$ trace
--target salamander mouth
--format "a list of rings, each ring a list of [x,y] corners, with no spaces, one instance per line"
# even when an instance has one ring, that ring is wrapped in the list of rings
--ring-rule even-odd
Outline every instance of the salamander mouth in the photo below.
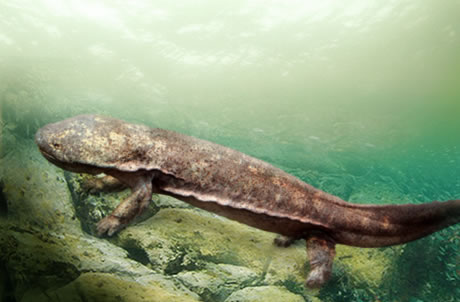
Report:
[[[96,167],[89,165],[81,163],[75,162],[67,162],[59,161],[56,157],[51,154],[40,148],[39,149],[43,156],[51,163],[62,169],[73,172],[78,173],[86,173],[91,174],[93,175],[102,173],[104,171],[102,171]]]
[[[64,168],[63,166],[64,166],[62,162],[61,162],[54,156],[45,150],[43,148],[39,147],[39,150],[43,156],[44,156],[46,160],[55,165],[59,167]]]
[[[40,151],[45,158],[52,163],[57,165],[59,162],[54,156],[44,150],[40,148],[39,149]]]

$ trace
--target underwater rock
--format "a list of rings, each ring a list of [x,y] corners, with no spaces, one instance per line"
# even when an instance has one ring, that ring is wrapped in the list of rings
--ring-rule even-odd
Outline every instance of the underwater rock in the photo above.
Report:
[[[279,247],[271,249],[270,260],[265,268],[264,283],[269,284],[284,285],[288,287],[292,286],[298,288],[296,289],[304,291],[304,282],[309,271],[309,267],[306,258],[306,244],[304,240],[300,240],[287,248]],[[305,289],[306,291],[311,292],[311,290]]]
[[[55,168],[44,161],[39,154],[34,145],[22,143],[17,146],[18,151],[13,153],[11,152],[0,160],[0,181],[2,184],[2,197],[6,202],[3,207],[5,212],[0,219],[14,222],[19,224],[23,227],[38,229],[54,230],[72,232],[79,232],[80,228],[80,224],[75,215],[75,211],[70,199],[70,195],[62,170]]]
[[[226,264],[217,264],[209,263],[203,270],[197,271],[189,271],[181,272],[175,276],[179,280],[181,280],[186,287],[189,288],[200,296],[203,301],[222,301],[235,291],[256,284],[260,282],[260,278],[256,273],[249,269],[241,266],[237,266]]]
[[[273,302],[277,301],[290,302],[303,302],[305,301],[303,297],[292,293],[281,287],[273,286],[262,286],[258,287],[247,287],[235,292],[226,299],[225,302]]]
[[[186,287],[199,294],[201,298],[207,301],[223,301],[233,290],[237,290],[245,286],[276,284],[283,285],[288,277],[289,285],[304,291],[303,284],[306,272],[305,261],[306,257],[304,245],[282,248],[278,247],[273,244],[274,235],[247,226],[197,209],[171,209],[161,209],[153,218],[129,227],[110,240],[120,246],[135,253],[145,265],[158,273],[169,275],[181,281]]]
[[[298,257],[305,259],[305,250],[288,249],[280,248],[273,245],[273,235],[197,209],[162,209],[153,217],[136,225],[131,226],[120,232],[118,236],[110,240],[123,248],[136,248],[145,251],[152,268],[157,271],[172,275],[185,270],[196,270],[204,267],[206,263],[226,264],[249,267],[260,275],[264,276],[275,251],[281,250],[288,254],[299,253]],[[285,257],[286,264],[290,269],[289,257]],[[304,275],[299,270],[297,274]],[[304,267],[296,267],[300,270]]]
[[[3,264],[4,263],[0,263],[0,301],[10,301],[7,299],[10,299],[9,294],[11,294],[7,291],[9,291],[10,284],[9,286],[9,278],[8,273],[5,268]]]
[[[38,288],[45,293],[59,285],[63,286],[77,278],[81,273],[90,271],[108,273],[120,277],[125,277],[131,280],[156,280],[157,283],[170,292],[186,296],[194,297],[195,295],[180,284],[163,276],[156,274],[138,262],[129,259],[126,251],[107,242],[84,234],[72,234],[35,232],[28,229],[21,229],[14,225],[7,226],[2,225],[3,231],[0,235],[0,250],[7,263],[8,270],[10,277],[16,285],[16,297],[21,297],[30,287],[34,290]]]
[[[101,273],[90,273],[81,274],[77,279],[62,287],[50,291],[46,293],[38,293],[31,291],[25,295],[21,302],[45,302],[54,301],[81,302],[122,301],[127,302],[150,301],[167,301],[188,302],[199,301],[192,296],[175,294],[164,289],[161,285],[153,283],[140,283],[129,278],[121,278],[113,274]]]
[[[402,246],[396,246],[379,249],[372,249],[358,248],[341,245],[337,246],[337,253],[336,258],[340,261],[336,264],[340,269],[347,273],[347,277],[353,287],[359,287],[366,286],[369,288],[377,288],[381,287],[388,270],[392,267],[395,257]]]

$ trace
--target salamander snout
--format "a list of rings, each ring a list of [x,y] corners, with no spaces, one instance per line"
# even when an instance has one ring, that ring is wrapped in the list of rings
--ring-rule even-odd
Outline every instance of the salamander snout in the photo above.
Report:
[[[56,156],[56,152],[60,149],[60,145],[57,141],[53,140],[53,136],[50,133],[49,128],[48,130],[46,126],[42,128],[41,128],[36,132],[35,137],[35,141],[41,153],[48,159]]]

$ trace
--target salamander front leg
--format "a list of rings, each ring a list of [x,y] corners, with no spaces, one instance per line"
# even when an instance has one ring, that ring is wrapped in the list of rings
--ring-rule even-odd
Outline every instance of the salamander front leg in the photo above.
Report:
[[[333,261],[335,254],[335,243],[326,236],[315,235],[308,238],[306,243],[307,245],[307,252],[309,260],[310,266],[310,271],[306,281],[306,286],[310,288],[319,288],[328,281],[332,274],[332,269]]]
[[[114,211],[108,216],[99,221],[97,225],[97,232],[99,236],[106,235],[111,236],[128,224],[136,217],[142,213],[148,206],[151,200],[152,194],[152,176],[136,176],[135,180],[130,179],[132,194],[120,203]]]

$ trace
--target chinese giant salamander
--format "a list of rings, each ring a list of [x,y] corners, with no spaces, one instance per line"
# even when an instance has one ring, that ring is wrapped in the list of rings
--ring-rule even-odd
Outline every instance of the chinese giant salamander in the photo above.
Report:
[[[74,172],[94,174],[105,173],[107,177],[99,179],[99,186],[121,184],[131,188],[132,194],[118,205],[112,213],[97,224],[98,234],[111,236],[143,212],[149,204],[153,193],[169,195],[203,209],[260,229],[282,235],[274,242],[286,246],[298,239],[305,239],[310,266],[310,272],[306,281],[307,287],[319,287],[330,278],[336,243],[360,247],[379,247],[405,243],[430,234],[460,221],[460,200],[419,204],[387,205],[373,205],[353,204],[315,188],[295,177],[265,162],[218,144],[166,130],[152,128],[98,115],[80,115],[63,121],[47,125],[38,131],[35,138],[41,152],[48,161],[66,170]]]

